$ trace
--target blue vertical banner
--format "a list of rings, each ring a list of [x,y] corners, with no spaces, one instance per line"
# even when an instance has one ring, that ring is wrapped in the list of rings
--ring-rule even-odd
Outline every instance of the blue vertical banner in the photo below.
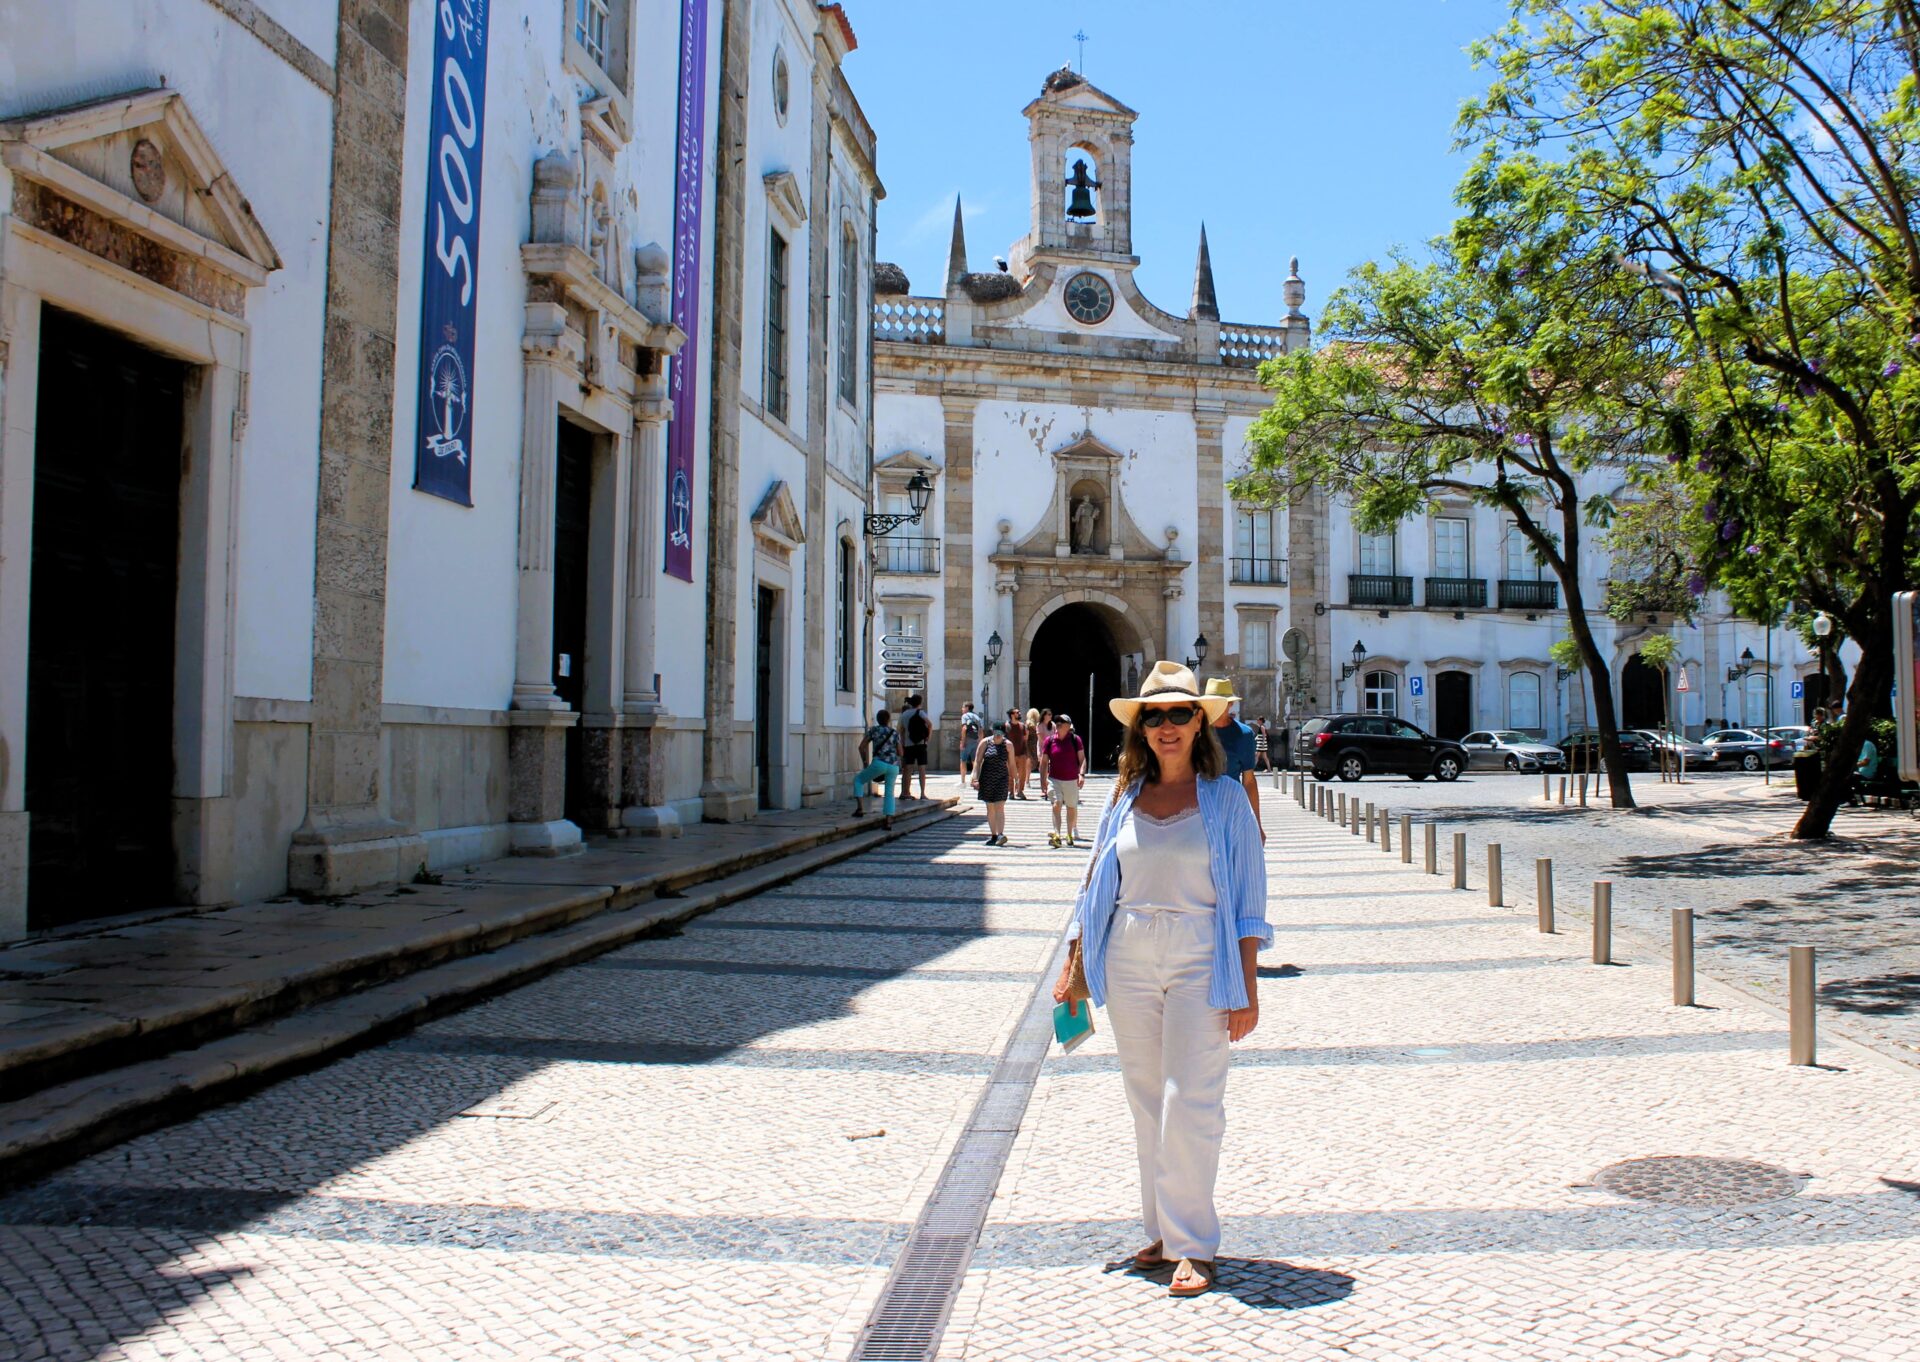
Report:
[[[699,356],[704,168],[708,0],[683,0],[679,53],[674,226],[672,321],[686,334],[686,340],[670,363],[668,383],[671,413],[667,444],[665,513],[666,523],[664,572],[682,580],[693,581],[692,496],[696,441],[701,422],[697,386]]]
[[[435,27],[429,129],[414,488],[471,507],[472,401],[489,0],[433,0]]]

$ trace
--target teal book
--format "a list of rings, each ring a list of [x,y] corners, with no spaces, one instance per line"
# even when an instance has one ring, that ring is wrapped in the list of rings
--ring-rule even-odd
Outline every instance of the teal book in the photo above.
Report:
[[[1055,1035],[1065,1053],[1072,1053],[1093,1033],[1092,1008],[1090,1001],[1082,999],[1074,1007],[1074,1012],[1070,1015],[1068,1002],[1057,1004],[1053,1013]]]

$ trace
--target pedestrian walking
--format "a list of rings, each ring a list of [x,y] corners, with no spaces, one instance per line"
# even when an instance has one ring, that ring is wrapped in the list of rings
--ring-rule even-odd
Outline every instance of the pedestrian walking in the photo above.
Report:
[[[997,724],[979,746],[977,768],[973,782],[985,807],[989,831],[986,845],[1006,845],[1004,804],[1008,796],[1011,758],[1011,746],[1003,724]]]
[[[874,723],[865,732],[858,746],[858,753],[864,765],[854,782],[855,816],[865,816],[866,801],[871,795],[871,785],[876,780],[882,781],[884,825],[891,827],[896,805],[893,782],[900,770],[900,745],[898,731],[892,726],[889,711],[883,708],[876,712]]]
[[[1038,770],[1040,798],[1049,802],[1051,798],[1049,779],[1044,764],[1038,760],[1040,743],[1053,732],[1053,718],[1051,709],[1041,709],[1039,722],[1032,732],[1033,744],[1031,754],[1031,764]]]
[[[977,748],[982,738],[983,724],[981,716],[974,712],[972,701],[964,703],[959,722],[960,736],[960,772],[963,788],[969,783]]]
[[[1068,936],[1074,943],[1052,993],[1056,1002],[1106,1006],[1135,1130],[1146,1245],[1133,1255],[1133,1267],[1144,1272],[1172,1265],[1171,1296],[1200,1295],[1214,1286],[1221,1229],[1213,1194],[1223,1130],[1229,1044],[1250,1036],[1258,1022],[1256,952],[1273,941],[1266,917],[1267,880],[1258,825],[1236,782],[1225,774],[1225,758],[1212,726],[1229,702],[1202,694],[1192,671],[1160,660],[1133,698],[1114,699],[1109,708],[1126,729],[1113,793],[1102,816]]]
[[[1254,730],[1256,770],[1269,771],[1273,769],[1270,757],[1270,744],[1267,720],[1263,717],[1256,720],[1252,726]]]
[[[1260,795],[1254,771],[1257,754],[1257,738],[1253,728],[1235,718],[1229,707],[1241,699],[1233,691],[1230,679],[1215,677],[1206,682],[1206,694],[1209,699],[1225,700],[1229,708],[1222,711],[1213,722],[1216,738],[1222,746],[1226,760],[1226,774],[1240,782],[1255,816],[1256,824],[1261,827],[1261,841],[1265,840],[1260,808]]]
[[[1027,783],[1032,777],[1039,765],[1040,745],[1048,731],[1042,724],[1042,717],[1038,709],[1030,708],[1026,712],[1023,720],[1026,730],[1026,747],[1021,786],[1021,798],[1026,798]],[[1047,798],[1043,789],[1041,798]]]
[[[1009,743],[1010,783],[1011,797],[1025,800],[1024,790],[1029,734],[1020,717],[1020,711],[1016,707],[1008,709],[1004,722],[1005,735]]]
[[[933,730],[932,718],[924,708],[923,695],[915,694],[907,697],[908,708],[900,715],[900,727],[905,737],[903,752],[900,796],[903,800],[911,798],[910,787],[916,772],[919,780],[919,799],[926,800],[926,775]]]
[[[1051,810],[1053,830],[1048,843],[1052,847],[1077,845],[1077,817],[1080,791],[1084,784],[1086,768],[1086,745],[1073,730],[1070,716],[1063,713],[1053,716],[1054,730],[1042,743],[1041,760],[1052,791]],[[1065,822],[1065,836],[1060,835],[1063,813]]]

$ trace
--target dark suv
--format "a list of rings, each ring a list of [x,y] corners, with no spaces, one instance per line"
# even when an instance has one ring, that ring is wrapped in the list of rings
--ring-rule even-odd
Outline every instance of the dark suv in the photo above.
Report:
[[[1337,776],[1344,781],[1357,781],[1368,773],[1403,774],[1420,781],[1430,774],[1445,782],[1455,780],[1469,765],[1466,750],[1457,742],[1436,738],[1403,720],[1383,715],[1347,714],[1313,718],[1299,728],[1295,738],[1294,753],[1296,764],[1324,782]]]

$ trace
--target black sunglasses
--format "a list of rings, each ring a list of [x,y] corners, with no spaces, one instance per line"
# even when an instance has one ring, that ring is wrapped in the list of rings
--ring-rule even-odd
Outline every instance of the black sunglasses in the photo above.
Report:
[[[1178,728],[1190,723],[1199,710],[1190,706],[1145,709],[1141,716],[1142,726],[1148,728],[1158,728],[1164,723],[1170,722]]]

